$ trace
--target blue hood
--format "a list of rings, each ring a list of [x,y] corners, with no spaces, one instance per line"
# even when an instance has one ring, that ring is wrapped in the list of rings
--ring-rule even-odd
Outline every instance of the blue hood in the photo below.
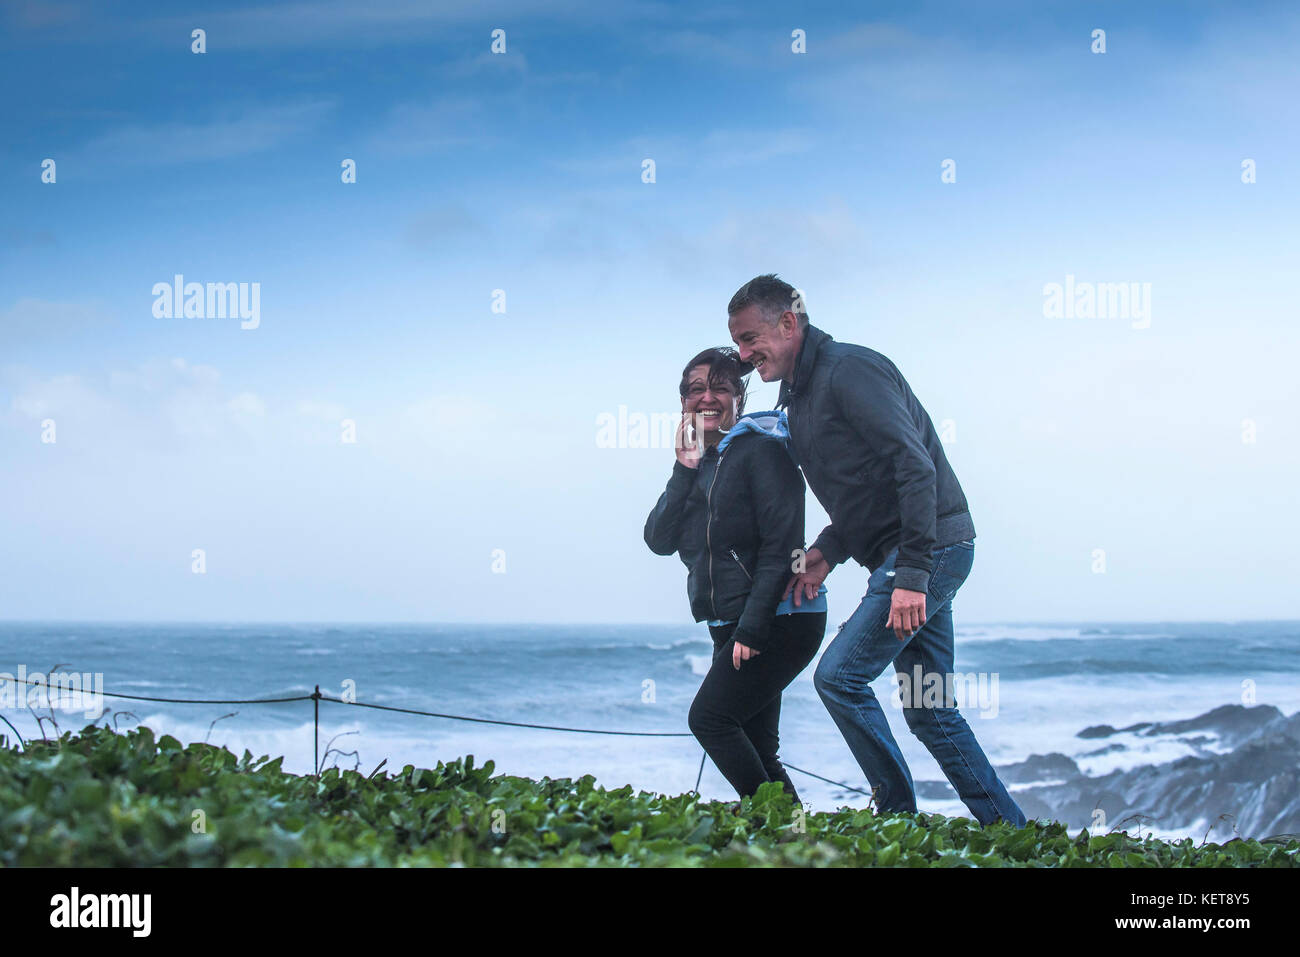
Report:
[[[788,448],[789,433],[786,412],[781,410],[749,413],[742,416],[722,438],[718,446],[719,455],[725,451],[726,447],[735,437],[748,432],[754,432],[769,438],[778,440]]]

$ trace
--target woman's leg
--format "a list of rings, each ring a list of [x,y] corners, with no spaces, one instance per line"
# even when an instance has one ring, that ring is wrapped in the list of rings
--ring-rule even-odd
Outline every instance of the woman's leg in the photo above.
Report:
[[[748,721],[743,726],[743,730],[758,754],[769,780],[781,782],[788,793],[799,803],[799,798],[793,782],[778,757],[779,745],[779,722],[781,706],[781,695],[779,692],[773,699]]]
[[[769,780],[781,782],[798,804],[800,800],[792,780],[779,758],[779,726],[782,693],[778,693],[755,717],[745,724],[745,731],[763,761]],[[796,658],[796,663],[802,660],[790,681],[811,661],[820,645],[825,631],[826,617],[825,613],[799,613],[776,617],[774,624],[783,646],[803,658]]]
[[[752,795],[763,782],[783,779],[769,772],[781,767],[775,753],[778,742],[779,701],[760,727],[753,728],[761,749],[745,730],[754,719],[778,700],[782,690],[805,668],[819,647],[826,620],[825,613],[802,613],[774,618],[771,648],[733,668],[731,630],[713,629],[716,650],[713,662],[690,709],[689,722],[690,728],[724,776],[742,797]]]

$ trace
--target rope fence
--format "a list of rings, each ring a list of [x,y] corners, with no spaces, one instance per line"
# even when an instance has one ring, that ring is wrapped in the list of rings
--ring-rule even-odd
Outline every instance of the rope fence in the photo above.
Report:
[[[457,721],[568,733],[642,737],[694,737],[690,732],[638,731],[568,727],[443,713],[356,701],[351,701],[326,695],[315,684],[313,694],[284,697],[245,699],[207,699],[155,697],[103,691],[77,691],[81,694],[92,694],[96,696],[150,702],[187,704],[258,705],[313,701],[314,773],[318,777],[321,772],[319,750],[320,702]],[[785,768],[848,791],[870,797],[870,792],[830,779],[782,761]],[[698,795],[707,753],[702,753],[694,792]],[[6,681],[48,688],[48,683],[5,677]],[[25,748],[27,743],[11,722],[1,714],[0,718],[11,729]]]

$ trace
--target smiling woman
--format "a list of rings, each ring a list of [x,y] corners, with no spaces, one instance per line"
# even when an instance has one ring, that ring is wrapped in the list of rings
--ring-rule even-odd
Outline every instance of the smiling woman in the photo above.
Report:
[[[781,693],[815,655],[825,630],[826,610],[821,595],[797,609],[782,601],[791,558],[803,546],[804,482],[787,451],[784,415],[768,412],[743,416],[745,377],[753,368],[732,348],[705,349],[686,364],[679,387],[682,409],[672,476],[645,525],[645,542],[657,555],[677,554],[688,569],[687,589],[694,618],[708,623],[714,650],[711,666],[689,711],[688,724],[710,757],[742,798],[754,795],[762,783],[777,782],[797,800],[796,790],[778,756]]]

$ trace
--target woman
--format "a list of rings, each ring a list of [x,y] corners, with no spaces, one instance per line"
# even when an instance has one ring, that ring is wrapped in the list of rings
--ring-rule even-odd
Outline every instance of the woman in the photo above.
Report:
[[[805,483],[787,451],[784,415],[773,412],[743,416],[745,376],[753,369],[731,348],[706,349],[687,364],[679,386],[683,414],[676,441],[676,461],[666,489],[645,524],[644,539],[652,551],[663,556],[677,553],[688,569],[688,593],[695,621],[707,621],[714,644],[714,660],[689,711],[689,727],[740,797],[751,796],[765,781],[779,781],[798,803],[797,791],[777,756],[781,692],[807,665],[819,648],[826,625],[825,589],[798,608],[781,598],[803,540]]]

